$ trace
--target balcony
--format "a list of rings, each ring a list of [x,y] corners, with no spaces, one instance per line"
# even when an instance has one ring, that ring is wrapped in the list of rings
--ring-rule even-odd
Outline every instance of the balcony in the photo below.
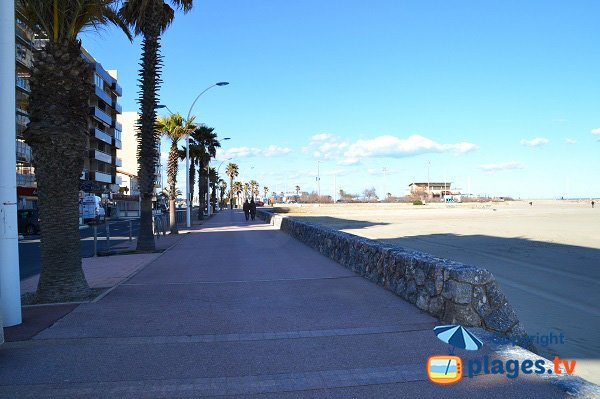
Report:
[[[30,146],[25,143],[21,141],[17,141],[16,146],[16,154],[17,162],[30,163],[32,158],[32,151]]]
[[[111,86],[115,83],[113,79],[104,69],[100,63],[96,62],[95,68],[95,72],[104,80]]]
[[[21,45],[17,44],[16,51],[16,55],[15,57],[17,62],[18,62],[24,66],[28,69],[31,69],[33,65],[33,58],[30,50],[25,47]]]
[[[119,157],[114,157],[114,162],[115,166],[119,167],[123,167],[122,166],[123,163],[121,158]]]
[[[114,83],[113,81],[112,87],[113,91],[118,95],[116,96],[122,96],[122,89],[120,85],[115,81]]]
[[[16,173],[16,178],[17,186],[34,187],[35,185],[35,175],[33,174],[28,174]]]
[[[81,175],[80,178],[82,180],[88,180],[89,178],[89,171],[87,170],[83,170]]]
[[[113,145],[118,149],[122,149],[122,143],[120,139],[117,139],[116,137],[112,139],[114,140]]]
[[[112,100],[111,96],[107,93],[100,87],[96,85],[95,86],[95,93],[97,97],[98,97],[107,104],[112,104]]]
[[[25,79],[21,77],[16,77],[16,86],[20,88],[28,93],[30,92],[30,88],[28,79]]]
[[[29,124],[30,120],[28,116],[17,113],[16,118],[17,127],[18,126],[20,126],[24,128]],[[19,111],[19,109],[16,110]]]
[[[96,128],[92,129],[91,128],[90,134],[97,138],[98,139],[110,145],[112,145],[112,137],[108,134]]]
[[[94,149],[90,149],[89,154],[90,158],[103,162],[110,164],[112,163],[112,156],[101,151]]]
[[[90,114],[100,121],[101,121],[110,126],[112,123],[112,117],[99,109],[98,107],[90,107]]]
[[[114,109],[115,109],[118,114],[122,114],[122,107],[118,102],[117,104],[116,99],[113,104]]]
[[[121,132],[122,130],[122,123],[118,121],[115,119],[113,124],[112,125],[115,129],[117,131]]]
[[[98,171],[94,171],[96,172],[93,172],[93,180],[104,183],[112,184],[112,175],[108,173]]]

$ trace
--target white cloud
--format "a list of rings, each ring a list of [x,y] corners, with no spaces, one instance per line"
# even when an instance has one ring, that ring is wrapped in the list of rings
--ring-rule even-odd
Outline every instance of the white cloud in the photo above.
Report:
[[[576,144],[576,141],[572,139],[568,138],[565,140],[566,144]]]
[[[549,143],[549,140],[545,138],[539,137],[530,140],[524,139],[523,138],[520,142],[520,144],[527,146],[532,146],[532,147],[545,145]]]
[[[600,135],[600,128],[594,128],[596,129],[592,129],[591,132],[592,134],[596,135]]]
[[[521,169],[525,166],[520,162],[514,161],[510,161],[506,162],[493,164],[484,164],[479,166],[480,169],[490,172],[495,171],[504,170]]]
[[[262,157],[270,157],[287,154],[293,151],[287,147],[282,147],[271,145],[269,147],[261,149],[262,148],[248,147],[239,147],[229,148],[225,150],[218,150],[216,159],[222,160],[230,158]]]
[[[420,135],[414,134],[405,139],[389,135],[380,136],[373,139],[363,140],[359,140],[352,144],[344,154],[347,159],[355,159],[363,157],[395,157],[393,158],[406,157],[431,152],[444,152],[453,151],[459,153],[464,153],[472,151],[478,148],[475,144],[464,142],[453,144],[444,144],[436,142]]]
[[[321,134],[316,134],[312,136],[311,136],[310,140],[313,141],[324,141],[333,138],[333,135],[325,133],[319,133]]]

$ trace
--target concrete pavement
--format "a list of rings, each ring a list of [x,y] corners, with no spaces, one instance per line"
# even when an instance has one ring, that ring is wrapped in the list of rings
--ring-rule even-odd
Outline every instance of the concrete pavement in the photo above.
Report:
[[[98,301],[79,305],[51,326],[29,339],[7,343],[0,349],[0,397],[21,398],[71,398],[75,397],[116,398],[186,398],[209,397],[262,398],[299,398],[500,397],[555,398],[568,397],[558,387],[533,375],[523,375],[511,380],[504,375],[484,375],[468,378],[450,386],[435,385],[428,380],[425,365],[429,355],[448,353],[448,346],[437,339],[431,330],[437,321],[391,293],[365,280],[274,228],[261,222],[245,222],[242,212],[226,210],[180,238],[176,244]],[[458,351],[464,362],[487,355],[491,359],[499,358],[488,346],[476,352]],[[107,257],[107,265],[117,257]]]

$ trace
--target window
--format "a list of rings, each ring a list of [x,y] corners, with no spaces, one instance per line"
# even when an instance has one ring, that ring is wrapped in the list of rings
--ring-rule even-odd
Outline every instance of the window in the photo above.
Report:
[[[97,86],[103,89],[104,87],[104,82],[102,78],[97,74],[94,74],[94,77],[96,86]]]

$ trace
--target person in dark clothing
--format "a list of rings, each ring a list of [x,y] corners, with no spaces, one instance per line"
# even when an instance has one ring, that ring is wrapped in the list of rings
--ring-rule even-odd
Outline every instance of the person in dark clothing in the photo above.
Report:
[[[594,208],[595,202],[593,201],[591,201],[591,207]]]
[[[251,217],[252,220],[255,220],[256,212],[256,202],[255,204],[253,197],[249,205],[249,210]]]
[[[247,220],[249,220],[250,206],[247,199],[246,199],[243,205],[243,209],[246,221]]]

